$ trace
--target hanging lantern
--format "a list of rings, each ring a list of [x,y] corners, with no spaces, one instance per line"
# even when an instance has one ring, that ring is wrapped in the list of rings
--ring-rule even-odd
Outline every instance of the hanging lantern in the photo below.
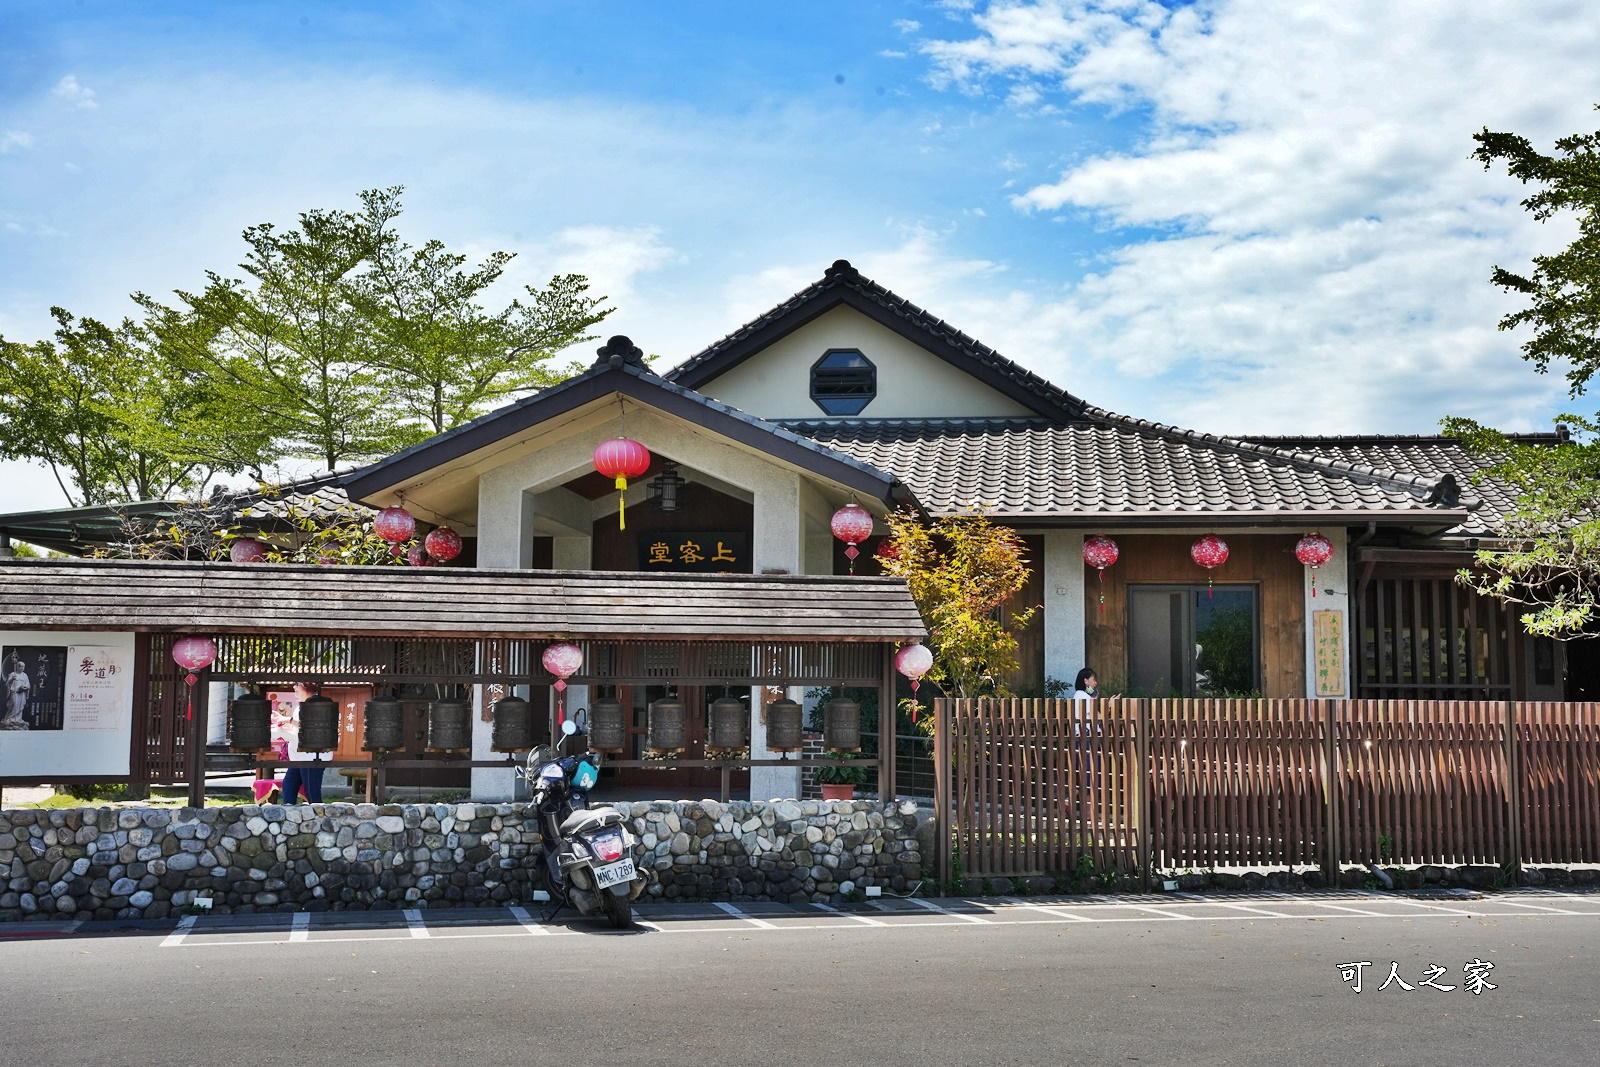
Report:
[[[336,565],[342,562],[342,545],[336,540],[330,538],[321,542],[318,549],[319,554],[316,562],[321,565]]]
[[[171,653],[173,660],[188,671],[185,681],[188,688],[187,713],[185,718],[193,720],[193,689],[198,680],[196,672],[205,669],[215,661],[217,654],[217,647],[211,639],[203,636],[186,636],[174,642]]]
[[[1099,613],[1104,613],[1105,598],[1103,590],[1104,570],[1115,564],[1121,552],[1115,541],[1103,535],[1089,537],[1084,543],[1082,553],[1085,563],[1097,570],[1100,584],[1099,598]]]
[[[920,707],[917,696],[920,679],[933,666],[933,655],[927,647],[919,643],[905,646],[896,653],[894,662],[896,670],[910,680],[913,696],[913,722],[916,721]]]
[[[853,575],[854,560],[860,555],[857,546],[872,536],[873,522],[871,515],[853,501],[833,513],[830,524],[834,536],[847,544],[845,554],[849,562],[849,573]]]
[[[583,650],[575,644],[568,642],[563,642],[547,646],[542,654],[541,661],[546,670],[556,676],[554,687],[557,692],[557,718],[556,722],[558,727],[564,723],[564,691],[567,687],[566,678],[577,672],[582,667],[584,660]]]
[[[1225,541],[1212,534],[1207,534],[1196,540],[1191,547],[1191,557],[1195,563],[1208,570],[1208,597],[1214,596],[1211,574],[1209,572],[1223,565],[1228,557],[1228,547]]]
[[[449,527],[440,526],[428,533],[423,543],[427,554],[433,560],[441,563],[448,562],[459,556],[463,543],[459,534]]]
[[[884,538],[876,553],[881,563],[889,563],[900,560],[902,553],[900,546],[891,539]]]
[[[266,545],[255,538],[243,537],[233,542],[229,554],[232,563],[259,563],[266,560],[268,550]]]
[[[1315,571],[1322,565],[1327,563],[1333,554],[1333,545],[1328,539],[1318,533],[1314,532],[1299,539],[1295,547],[1296,558],[1311,570],[1311,590],[1313,598],[1317,595]]]
[[[435,565],[435,560],[431,557],[422,544],[413,544],[406,551],[406,560],[408,565],[415,567],[431,567]]]
[[[400,545],[412,538],[415,531],[415,519],[404,507],[392,506],[380,510],[374,521],[374,529],[378,536],[391,544],[391,556],[398,558],[401,554]]]
[[[628,479],[642,476],[649,468],[652,458],[647,448],[639,442],[622,437],[603,442],[594,450],[593,461],[596,470],[605,477],[613,478],[619,494],[619,529],[625,529],[625,494]]]

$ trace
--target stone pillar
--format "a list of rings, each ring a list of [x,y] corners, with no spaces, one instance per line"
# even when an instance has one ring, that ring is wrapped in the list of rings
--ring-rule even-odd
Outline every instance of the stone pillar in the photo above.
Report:
[[[0,529],[0,558],[9,558],[14,556],[14,552],[8,530]]]
[[[1313,612],[1332,611],[1339,613],[1343,638],[1343,687],[1339,699],[1349,699],[1352,695],[1353,677],[1351,660],[1354,637],[1351,628],[1349,569],[1348,563],[1349,541],[1347,529],[1340,527],[1317,530],[1333,544],[1333,554],[1327,563],[1314,572],[1304,566],[1303,587],[1305,627],[1305,696],[1317,699],[1317,653]],[[1311,596],[1313,587],[1318,595]]]
[[[1044,534],[1043,569],[1045,645],[1045,675],[1071,684],[1080,668],[1087,665],[1103,671],[1103,666],[1085,663],[1085,584],[1086,578],[1081,549],[1086,535],[1077,531],[1052,531]]]

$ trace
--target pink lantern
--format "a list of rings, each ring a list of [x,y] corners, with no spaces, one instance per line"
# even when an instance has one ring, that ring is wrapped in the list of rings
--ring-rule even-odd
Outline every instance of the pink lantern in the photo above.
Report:
[[[435,561],[421,544],[414,544],[406,551],[406,558],[408,565],[415,567],[430,567],[435,565]]]
[[[463,544],[460,535],[448,526],[440,526],[429,533],[424,540],[425,551],[433,560],[443,563],[454,559],[460,554]]]
[[[393,506],[381,509],[374,521],[374,529],[380,538],[391,543],[391,555],[397,559],[401,554],[400,545],[411,539],[414,534],[416,524],[415,519],[404,507]]]
[[[264,561],[267,557],[267,546],[257,539],[245,537],[234,541],[230,549],[230,560],[234,563],[258,563]]]
[[[1225,541],[1212,534],[1207,534],[1196,540],[1191,547],[1191,557],[1195,563],[1208,570],[1208,597],[1213,596],[1212,578],[1209,572],[1223,565],[1228,557],[1228,547]]]
[[[1318,533],[1314,532],[1301,538],[1295,546],[1295,557],[1312,571],[1312,597],[1317,596],[1315,573],[1318,568],[1329,561],[1333,554],[1333,545],[1329,540]]]
[[[1083,558],[1086,563],[1097,570],[1100,584],[1099,601],[1099,612],[1104,613],[1103,577],[1105,569],[1115,564],[1121,552],[1115,541],[1103,535],[1095,535],[1085,541],[1082,552]]]
[[[905,646],[896,653],[894,663],[896,670],[910,680],[913,696],[913,722],[916,721],[920,707],[917,696],[921,676],[926,674],[933,664],[933,655],[927,647],[919,643]]]
[[[558,714],[557,723],[559,727],[564,721],[564,691],[567,686],[566,678],[577,672],[582,667],[584,660],[583,650],[577,645],[570,642],[561,642],[546,647],[541,656],[541,662],[550,673],[556,676],[554,687],[557,692]]]
[[[600,443],[594,451],[593,462],[596,470],[604,476],[613,479],[619,494],[619,529],[625,529],[625,494],[628,479],[642,476],[649,468],[653,458],[647,448],[639,442],[622,437]]]
[[[205,669],[215,661],[217,654],[217,647],[211,639],[203,636],[192,635],[181,638],[174,642],[171,653],[173,660],[188,671],[185,681],[188,688],[187,719],[193,720],[193,689],[198,680],[196,672]]]
[[[871,515],[853,501],[833,513],[830,524],[834,536],[847,544],[845,554],[849,562],[849,571],[853,575],[854,560],[860,555],[857,545],[865,541],[872,535],[873,523]]]
[[[331,539],[326,539],[319,546],[319,555],[316,562],[323,565],[332,565],[339,564],[342,560],[341,556],[342,546],[338,541]]]

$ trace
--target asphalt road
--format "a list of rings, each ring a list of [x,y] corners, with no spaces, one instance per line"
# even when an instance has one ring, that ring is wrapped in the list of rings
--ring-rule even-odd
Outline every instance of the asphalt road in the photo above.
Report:
[[[769,906],[654,908],[632,933],[509,911],[201,919],[178,929],[0,927],[0,978],[6,1002],[0,1065],[280,1065],[623,1064],[713,1067],[770,1064],[1186,1064],[1594,1064],[1600,1057],[1600,990],[1595,969],[1600,895],[1517,892],[1468,901],[1345,895],[901,902],[837,911]],[[1491,961],[1490,988],[1476,995],[1463,986],[1463,965]],[[1338,965],[1369,960],[1358,995]],[[1412,990],[1380,989],[1393,963]],[[1442,967],[1439,990],[1418,985],[1430,964]]]

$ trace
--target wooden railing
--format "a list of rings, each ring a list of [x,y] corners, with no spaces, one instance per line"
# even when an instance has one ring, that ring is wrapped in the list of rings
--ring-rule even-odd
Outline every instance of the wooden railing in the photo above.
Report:
[[[1098,700],[1084,706],[1064,700],[938,700],[936,800],[950,847],[939,859],[941,878],[950,878],[952,855],[970,876],[1070,875],[1081,869],[1136,871],[1147,881],[1152,868],[1319,865],[1331,873],[1348,863],[1500,865],[1600,862],[1600,704],[1518,703],[1492,701]]]

